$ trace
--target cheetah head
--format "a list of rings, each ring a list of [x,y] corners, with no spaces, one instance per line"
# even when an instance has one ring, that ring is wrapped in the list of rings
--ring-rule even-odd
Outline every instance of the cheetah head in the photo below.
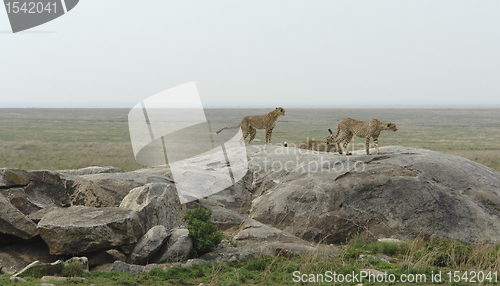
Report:
[[[285,113],[285,110],[281,107],[276,107],[275,111],[279,113],[279,115],[283,115],[284,117]]]
[[[388,123],[386,127],[386,130],[391,131],[397,132],[396,131],[398,130],[395,124],[391,123]]]
[[[330,133],[330,134],[326,139],[326,141],[327,145],[331,145],[335,144],[335,137],[332,131],[330,130],[332,129],[328,129],[328,130]]]

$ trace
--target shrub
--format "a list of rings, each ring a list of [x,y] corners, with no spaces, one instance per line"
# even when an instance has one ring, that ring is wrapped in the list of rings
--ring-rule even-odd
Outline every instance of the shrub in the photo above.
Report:
[[[185,212],[184,221],[188,223],[187,229],[189,230],[189,234],[193,240],[193,245],[196,255],[200,256],[206,253],[213,251],[217,245],[219,245],[222,240],[224,236],[221,232],[218,232],[217,226],[209,222],[211,215],[212,211],[200,207],[200,208]]]
[[[74,261],[70,263],[65,265],[62,270],[61,275],[67,277],[72,277],[83,276],[84,273],[82,264],[78,261]]]

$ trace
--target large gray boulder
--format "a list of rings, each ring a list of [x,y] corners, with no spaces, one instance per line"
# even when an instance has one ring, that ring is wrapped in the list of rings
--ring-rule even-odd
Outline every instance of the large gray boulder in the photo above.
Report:
[[[18,182],[14,185],[6,188],[0,188],[0,194],[2,194],[20,211],[26,215],[34,213],[42,209],[57,207],[65,207],[71,204],[65,184],[58,174],[53,172],[43,170],[39,171],[28,171],[4,169],[6,178],[10,178],[9,180]],[[22,177],[23,183],[19,182]],[[13,179],[13,175],[18,176]]]
[[[44,208],[57,207],[65,207],[70,205],[69,197],[64,182],[57,173],[43,170],[39,171],[27,171],[27,175],[30,181],[27,185],[22,188],[22,193],[26,198],[26,210],[22,213],[30,214]],[[10,192],[11,189],[6,191]]]
[[[16,186],[24,186],[28,184],[29,183],[29,179],[26,173],[26,171],[13,169],[4,168],[0,168],[0,187],[2,188]]]
[[[131,172],[120,172],[119,169],[112,172],[103,172],[103,170],[96,172],[88,172],[88,170],[84,169],[66,172],[67,171],[58,171],[62,179],[69,181],[82,181],[94,183],[94,184],[99,186],[115,198],[118,207],[124,197],[133,189],[144,185],[148,183],[168,183],[173,184],[172,175],[168,167],[156,167],[136,170]]]
[[[193,248],[193,243],[192,239],[189,235],[189,231],[186,229],[175,229],[172,233],[167,242],[165,246],[160,250],[161,256],[158,262],[177,262],[182,261],[187,259],[189,255]]]
[[[71,205],[75,206],[80,205],[80,206],[97,207],[114,207],[116,204],[116,202],[112,195],[111,195],[98,185],[93,182],[83,181],[74,181],[68,180],[65,185],[70,198]]]
[[[95,208],[80,206],[73,206],[73,207],[57,209],[47,213],[38,224],[38,230],[42,239],[46,242],[49,247],[51,254],[59,255],[68,254],[72,255],[86,253],[102,249],[108,249],[120,246],[124,246],[136,243],[142,236],[142,229],[138,215],[133,211],[128,209],[112,207],[108,208]]]
[[[352,156],[344,156],[310,151],[305,153],[296,148],[268,147],[248,149],[252,163],[250,167],[254,179],[248,186],[254,193],[251,212],[251,217],[263,223],[271,225],[309,241],[328,243],[340,243],[360,232],[375,239],[380,235],[412,238],[418,236],[440,236],[457,239],[467,243],[500,241],[500,172],[460,157],[427,150],[394,146],[381,148],[382,155],[367,156],[360,152]]]
[[[4,242],[8,242],[10,240],[8,236],[12,236],[17,238],[26,239],[24,240],[30,239],[38,235],[36,224],[27,217],[20,211],[9,202],[4,196],[0,195],[0,243]]]
[[[151,261],[153,257],[166,241],[170,234],[167,228],[162,225],[158,225],[151,228],[139,241],[135,246],[128,259],[127,258],[127,263],[132,264],[139,264],[144,265]]]
[[[180,203],[179,198],[170,185],[165,183],[150,183],[134,189],[121,201],[120,208],[127,208],[136,211],[140,217],[145,233],[154,226],[159,225],[164,225],[168,230],[178,226],[182,223],[183,209]]]

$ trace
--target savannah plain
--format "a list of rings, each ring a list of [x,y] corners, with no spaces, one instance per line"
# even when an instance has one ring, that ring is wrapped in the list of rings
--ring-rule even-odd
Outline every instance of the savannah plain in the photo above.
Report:
[[[34,170],[51,170],[74,169],[92,166],[114,166],[129,172],[144,167],[135,161],[130,140],[128,125],[128,109],[32,109],[0,109],[0,167]],[[500,109],[325,109],[311,109],[289,108],[284,107],[287,114],[278,119],[272,138],[273,144],[282,144],[286,141],[291,146],[305,140],[321,140],[327,137],[329,127],[335,133],[339,119],[347,117],[365,121],[375,118],[397,124],[398,132],[383,131],[379,138],[379,146],[399,145],[428,149],[464,157],[500,171]],[[238,125],[243,116],[265,114],[275,108],[266,109],[206,109],[205,113],[213,133],[223,127]],[[354,138],[351,142],[349,150],[364,150],[364,139]],[[258,130],[254,144],[263,144],[265,137],[264,130]],[[230,137],[237,130],[225,131],[219,135],[211,135],[217,140],[219,136]],[[211,134],[200,134],[201,139]]]
[[[291,274],[297,271],[304,273],[324,273],[331,270],[346,274],[363,269],[374,269],[396,275],[397,279],[406,274],[424,274],[428,277],[442,272],[444,279],[441,285],[472,285],[465,280],[452,281],[446,273],[482,273],[482,285],[497,285],[500,268],[500,244],[490,245],[465,245],[455,240],[439,239],[425,241],[419,238],[401,243],[368,241],[361,237],[356,237],[352,240],[340,245],[341,253],[333,258],[323,258],[312,255],[296,255],[291,258],[264,256],[242,263],[238,261],[213,265],[199,265],[183,268],[175,266],[165,271],[155,267],[150,273],[133,274],[117,272],[92,272],[84,274],[79,270],[68,276],[83,276],[86,280],[73,280],[54,282],[55,285],[126,285],[131,286],[162,285],[197,285],[202,282],[206,285],[296,285]],[[0,168],[15,168],[31,170],[53,170],[74,169],[92,166],[113,166],[129,171],[145,167],[135,162],[128,127],[128,109],[0,109]],[[291,146],[305,140],[320,140],[329,136],[328,127],[335,133],[338,121],[345,117],[366,121],[373,118],[397,124],[398,132],[382,132],[379,138],[380,146],[399,145],[428,149],[465,157],[500,171],[500,109],[295,109],[284,106],[287,114],[279,118],[273,133],[272,142],[280,145],[286,141]],[[209,119],[211,132],[199,132],[199,138],[222,142],[235,135],[237,130],[227,130],[219,135],[210,134],[224,127],[238,125],[243,116],[265,114],[275,108],[266,109],[205,109],[205,115]],[[33,273],[31,277],[24,277],[29,281],[21,283],[8,280],[9,274],[0,275],[0,285],[40,285],[41,273]],[[186,144],[185,138],[177,138],[186,151],[192,149],[193,155],[199,152],[196,142]],[[364,139],[354,138],[348,150],[364,150]],[[265,135],[263,130],[258,130],[254,144],[263,144]],[[418,283],[397,283],[392,285],[431,285],[429,280]],[[390,263],[381,260],[373,255],[387,255]],[[225,244],[239,245],[230,238],[225,238]],[[370,282],[362,285],[385,285],[382,283]],[[360,255],[368,255],[368,259],[360,259]]]

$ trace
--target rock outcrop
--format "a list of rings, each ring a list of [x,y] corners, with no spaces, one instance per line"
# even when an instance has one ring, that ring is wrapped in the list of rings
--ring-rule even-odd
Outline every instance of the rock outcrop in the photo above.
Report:
[[[187,258],[192,245],[186,229],[180,227],[185,209],[192,209],[200,206],[213,210],[211,220],[229,238],[214,251],[206,254],[199,260],[213,263],[238,260],[245,261],[262,254],[290,257],[296,254],[314,253],[329,256],[338,254],[340,249],[329,244],[343,243],[357,233],[373,239],[384,236],[405,239],[420,236],[424,238],[439,236],[456,239],[466,243],[486,242],[493,243],[500,242],[500,172],[463,158],[427,150],[394,146],[381,148],[382,155],[367,156],[362,152],[356,152],[351,156],[275,146],[253,146],[245,148],[248,159],[248,170],[241,180],[219,192],[184,205],[180,204],[172,174],[168,167],[156,167],[127,172],[111,167],[91,167],[79,170],[57,171],[29,171],[0,168],[0,266],[18,271],[35,260],[47,263],[55,261],[57,255],[85,255],[91,268],[104,269],[140,273],[155,266],[134,265],[163,261],[176,261]],[[219,178],[217,170],[228,168],[220,162],[212,165],[210,158],[202,158],[181,164],[180,181],[192,183],[185,186],[216,186]],[[244,152],[244,148],[226,149],[227,157],[236,158]],[[205,170],[206,181],[191,178],[194,170]],[[232,162],[230,166],[242,174],[242,162]],[[188,168],[192,162],[199,164],[193,169]]]
[[[170,185],[165,183],[150,183],[141,187],[135,188],[123,199],[120,205],[121,208],[127,208],[136,211],[140,217],[145,233],[152,227],[158,225],[162,225],[169,229],[177,227],[181,224],[183,215],[183,210],[180,203],[179,198]]]
[[[344,242],[358,232],[374,238],[380,235],[408,238],[419,236],[429,237],[434,235],[457,239],[466,243],[485,242],[494,243],[500,241],[500,172],[460,157],[427,150],[396,146],[381,148],[382,155],[365,155],[343,156],[314,152],[294,152],[298,149],[283,150],[270,146],[265,150],[258,150],[252,154],[254,179],[254,198],[252,204],[251,217],[261,222],[282,229],[308,241],[331,243]],[[283,166],[280,170],[270,171],[277,167]]]
[[[50,253],[55,255],[72,254],[70,255],[86,253],[102,249],[108,249],[120,246],[134,244],[143,236],[142,228],[137,213],[131,210],[122,208],[95,208],[79,206],[57,209],[46,214],[39,223],[37,227],[42,238],[46,242],[50,249]]]

